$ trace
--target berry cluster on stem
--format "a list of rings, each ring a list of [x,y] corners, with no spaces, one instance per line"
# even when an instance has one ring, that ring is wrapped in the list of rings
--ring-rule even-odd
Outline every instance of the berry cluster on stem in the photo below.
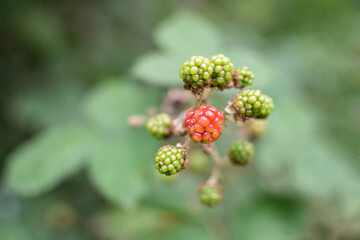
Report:
[[[272,112],[274,108],[273,99],[267,95],[263,94],[260,89],[251,89],[242,91],[235,96],[233,101],[228,103],[223,112],[208,104],[214,89],[222,91],[231,88],[242,89],[253,84],[255,76],[247,67],[235,68],[230,59],[222,54],[216,54],[209,59],[202,56],[193,56],[182,65],[179,74],[184,83],[184,89],[191,92],[195,99],[192,109],[185,109],[190,100],[189,95],[180,90],[172,89],[167,95],[162,106],[162,112],[147,119],[143,116],[133,116],[129,118],[129,123],[133,128],[145,123],[150,134],[159,139],[166,139],[170,137],[181,137],[184,143],[175,145],[165,145],[158,150],[155,157],[155,167],[158,172],[167,176],[172,176],[184,170],[189,161],[187,152],[191,149],[191,142],[201,144],[202,151],[211,157],[214,163],[213,172],[206,182],[199,186],[199,198],[201,203],[207,206],[213,206],[221,202],[223,195],[222,187],[219,183],[221,172],[230,166],[247,166],[252,160],[254,156],[254,144],[248,140],[242,139],[234,142],[229,148],[228,157],[220,157],[213,143],[220,139],[224,122],[229,121],[234,122],[236,127],[242,124],[246,138],[255,139],[263,134],[265,127],[265,120]]]

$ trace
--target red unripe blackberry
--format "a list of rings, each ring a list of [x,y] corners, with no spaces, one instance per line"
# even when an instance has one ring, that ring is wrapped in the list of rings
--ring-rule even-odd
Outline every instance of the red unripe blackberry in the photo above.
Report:
[[[210,106],[206,106],[204,105],[195,110],[191,110],[187,112],[187,117],[184,124],[189,134],[191,139],[195,142],[200,142],[205,144],[209,144],[219,139],[220,135],[221,135],[222,127],[223,113],[214,107]]]

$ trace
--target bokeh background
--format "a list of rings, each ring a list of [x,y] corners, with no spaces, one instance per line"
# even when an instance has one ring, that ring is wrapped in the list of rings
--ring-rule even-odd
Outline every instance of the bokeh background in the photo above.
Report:
[[[0,0],[0,7],[0,209],[0,239],[11,240],[149,239],[248,239],[252,240],[331,239],[360,239],[360,2],[355,0],[240,0],[217,1],[193,0],[118,0],[90,1]],[[129,129],[126,118],[133,114],[145,114],[149,106],[159,107],[168,89],[181,86],[178,70],[183,62],[193,55],[209,56],[222,52],[238,66],[249,66],[256,76],[254,85],[273,97],[276,108],[268,121],[266,134],[256,142],[256,157],[250,167],[230,169],[222,179],[226,197],[221,205],[210,209],[199,204],[196,187],[207,179],[211,171],[212,161],[195,151],[194,165],[177,178],[165,179],[158,177],[153,164],[155,150],[168,142],[154,140],[144,128]],[[212,104],[222,108],[234,96],[234,90],[216,94]],[[228,131],[217,142],[218,150],[225,156],[233,137]]]

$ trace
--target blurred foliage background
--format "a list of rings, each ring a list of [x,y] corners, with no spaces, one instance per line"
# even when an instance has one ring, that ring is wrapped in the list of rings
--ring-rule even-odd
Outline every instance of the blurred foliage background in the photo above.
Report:
[[[267,0],[216,1],[196,0],[121,0],[88,1],[0,0],[0,156],[0,238],[8,240],[47,239],[77,240],[82,239],[285,239],[360,239],[360,2],[353,0]],[[176,178],[167,181],[157,176],[152,163],[156,149],[165,143],[151,138],[145,128],[133,130],[126,123],[128,115],[145,113],[148,106],[159,106],[168,89],[183,85],[177,73],[182,63],[192,55],[210,55],[224,52],[238,66],[248,65],[256,75],[254,87],[259,88],[274,98],[276,108],[269,120],[267,134],[256,143],[256,157],[251,166],[243,169],[232,169],[222,180],[226,197],[221,205],[210,209],[199,205],[196,186],[204,182],[210,173],[211,160],[195,157],[194,166]],[[222,109],[236,92],[227,91],[215,95],[214,105]],[[224,156],[233,138],[229,130],[225,132],[216,145]]]

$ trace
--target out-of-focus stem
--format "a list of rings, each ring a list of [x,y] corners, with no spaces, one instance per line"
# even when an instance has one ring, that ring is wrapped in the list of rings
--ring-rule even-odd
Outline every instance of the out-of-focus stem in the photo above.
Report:
[[[149,118],[148,116],[138,115],[133,115],[128,118],[128,125],[134,128],[135,128],[145,125]]]
[[[212,185],[216,185],[218,182],[220,175],[220,173],[216,166],[213,169],[212,173],[206,182],[206,184]]]
[[[221,167],[219,168],[224,168],[227,166],[224,163],[224,159],[220,157],[218,152],[216,148],[214,146],[214,148],[210,156],[211,156],[216,166]]]

